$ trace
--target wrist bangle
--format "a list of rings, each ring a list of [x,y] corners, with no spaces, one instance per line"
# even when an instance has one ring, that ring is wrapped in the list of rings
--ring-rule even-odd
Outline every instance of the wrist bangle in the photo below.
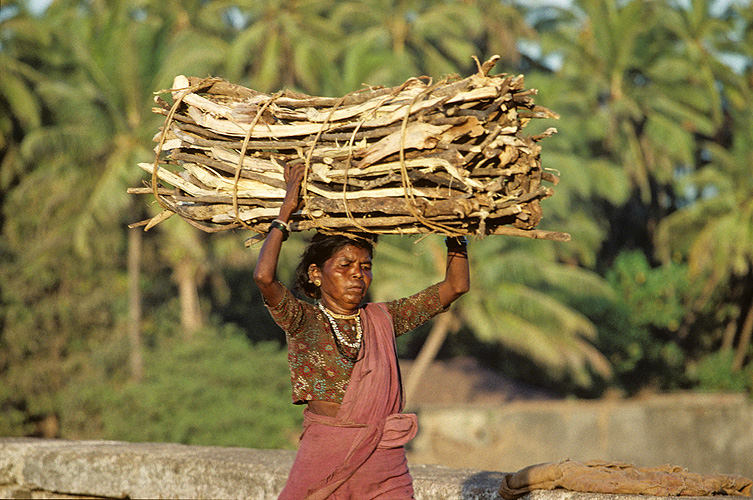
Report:
[[[448,251],[452,251],[461,252],[467,251],[467,247],[468,241],[465,236],[449,237],[449,236],[445,238],[445,244],[448,250]]]
[[[289,226],[287,223],[278,219],[274,219],[270,224],[270,230],[275,228],[282,232],[284,242],[288,239],[290,233]]]

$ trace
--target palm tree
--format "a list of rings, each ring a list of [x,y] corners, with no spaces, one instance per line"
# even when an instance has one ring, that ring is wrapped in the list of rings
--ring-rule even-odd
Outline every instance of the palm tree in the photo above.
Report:
[[[35,85],[44,78],[34,67],[35,54],[49,44],[51,40],[49,34],[37,20],[27,12],[23,2],[11,2],[0,9],[0,72],[4,76],[0,80],[0,192],[4,192],[24,170],[24,163],[20,155],[19,144],[25,134],[41,125],[43,110],[43,105],[35,91]]]
[[[686,103],[686,109],[695,111],[695,119],[686,124],[699,123],[706,125],[697,131],[705,134],[722,124],[722,101],[720,88],[717,83],[721,74],[727,71],[718,56],[720,49],[727,40],[732,27],[729,19],[723,19],[712,12],[715,2],[708,0],[692,0],[688,6],[685,2],[674,1],[668,3],[661,16],[662,21],[661,26],[668,31],[670,38],[666,43],[677,50],[666,51],[663,65],[672,67],[674,71],[680,73],[684,79],[692,84],[692,88],[666,85],[664,89],[672,100]],[[700,93],[705,93],[709,96],[699,100]],[[700,115],[706,115],[704,119]]]
[[[729,132],[729,144],[710,142],[704,147],[711,160],[686,179],[690,193],[698,193],[686,207],[669,216],[663,221],[656,238],[664,261],[678,255],[687,258],[693,279],[703,279],[704,286],[701,294],[693,303],[685,322],[691,323],[706,306],[713,294],[723,291],[733,294],[729,299],[736,302],[738,314],[727,317],[729,333],[737,333],[738,343],[731,371],[739,371],[747,358],[753,327],[753,284],[753,183],[749,172],[753,161],[753,120],[749,111],[753,101],[753,85],[745,74],[734,77],[738,85],[726,90],[732,97],[728,102],[737,103],[730,108],[731,121],[726,127]],[[733,334],[722,343],[722,348],[731,347]],[[736,282],[744,285],[738,291],[730,285]]]
[[[478,51],[473,43],[474,37],[478,36],[483,17],[476,5],[457,1],[441,2],[428,2],[420,0],[389,0],[367,1],[357,0],[340,4],[333,13],[333,20],[342,27],[348,38],[343,56],[343,90],[348,91],[356,90],[364,84],[375,85],[397,85],[410,78],[423,75],[440,77],[474,68],[472,57]]]
[[[337,26],[328,19],[328,13],[336,2],[317,0],[279,0],[259,1],[255,0],[231,1],[223,0],[209,3],[203,7],[205,17],[223,18],[227,20],[231,29],[225,28],[228,46],[223,67],[223,76],[231,81],[247,85],[264,92],[272,92],[285,88],[311,93],[320,93],[333,90],[324,88],[327,80],[334,72],[334,62],[341,37]]]
[[[447,335],[465,325],[481,341],[491,345],[500,344],[545,368],[552,377],[570,377],[580,388],[588,388],[593,382],[591,373],[607,379],[612,374],[609,362],[591,344],[597,334],[595,325],[574,307],[578,300],[567,301],[571,298],[610,301],[614,299],[610,286],[595,274],[580,268],[558,264],[552,246],[543,241],[527,242],[510,238],[490,237],[480,241],[471,242],[470,255],[472,266],[472,290],[448,311],[435,319],[432,328],[406,384],[406,393],[408,400],[425,368],[433,359]],[[444,249],[440,239],[434,237],[418,244],[412,238],[384,239],[378,246],[373,293],[375,300],[385,300],[413,293],[439,279],[444,269]]]
[[[701,314],[714,314],[717,321],[722,321],[720,351],[730,351],[737,344],[730,369],[733,373],[741,370],[747,358],[753,327],[753,305],[750,301],[751,281],[753,214],[750,200],[753,189],[749,173],[753,157],[751,146],[751,119],[749,111],[753,98],[753,36],[753,16],[748,8],[739,7],[724,14],[726,23],[721,26],[710,24],[708,29],[702,29],[700,21],[693,24],[700,33],[711,33],[705,37],[716,43],[695,44],[688,42],[693,54],[711,46],[716,51],[702,54],[714,61],[706,64],[713,70],[713,78],[723,94],[719,99],[723,119],[715,133],[708,136],[701,146],[702,153],[698,165],[684,180],[685,206],[662,222],[657,235],[657,246],[663,260],[682,258],[688,260],[691,276],[705,285],[690,303],[682,331],[687,333]],[[703,2],[694,2],[687,15],[695,20],[710,8]],[[739,62],[733,69],[721,64],[721,53]],[[719,307],[720,302],[730,306]]]
[[[555,377],[570,377],[579,387],[588,388],[593,382],[591,373],[607,380],[611,375],[611,367],[605,357],[593,346],[598,334],[596,327],[579,309],[578,304],[597,301],[611,303],[615,298],[612,290],[604,280],[594,273],[583,268],[559,263],[556,259],[556,245],[538,241],[510,242],[497,239],[479,247],[478,265],[474,277],[479,293],[470,296],[465,308],[464,318],[480,338],[487,341],[501,341],[512,350],[525,355],[546,368]]]
[[[577,117],[576,129],[559,128],[564,136],[586,135],[578,141],[590,144],[584,158],[597,158],[622,167],[630,180],[632,200],[625,210],[639,210],[645,213],[635,229],[639,244],[649,246],[650,236],[658,220],[672,208],[676,166],[693,164],[695,152],[695,135],[713,132],[714,93],[709,86],[714,82],[694,77],[694,64],[675,56],[684,46],[684,39],[678,38],[679,26],[670,31],[660,23],[664,11],[656,10],[660,4],[638,0],[617,3],[604,0],[584,0],[576,2],[573,11],[562,11],[556,29],[542,34],[543,46],[547,51],[559,50],[564,62],[554,76],[566,82],[557,98],[560,106],[555,108],[561,116]],[[635,226],[635,216],[624,221]],[[621,232],[630,232],[630,227],[620,227]],[[622,215],[618,210],[612,218]]]
[[[89,183],[82,187],[84,195],[74,234],[78,251],[87,256],[96,247],[98,231],[123,228],[120,224],[137,221],[137,214],[130,211],[132,200],[125,192],[127,187],[137,184],[141,175],[135,165],[153,158],[149,145],[161,119],[150,113],[152,94],[155,90],[169,87],[176,74],[204,74],[219,65],[224,44],[216,39],[204,36],[184,23],[184,16],[164,13],[148,4],[140,8],[127,1],[85,4],[73,1],[53,3],[46,15],[58,34],[61,48],[73,54],[73,60],[69,62],[66,76],[42,91],[55,96],[59,118],[54,126],[48,127],[27,138],[28,148],[55,146],[57,140],[66,153],[76,152],[76,161],[92,167]],[[197,259],[193,241],[182,239],[167,239],[162,248],[187,248],[179,255],[168,251],[167,258],[173,257],[174,275],[183,304],[195,304],[200,275],[196,271],[198,264],[189,265],[187,258]],[[197,307],[184,308],[183,322],[187,334],[201,325],[200,316],[196,316]],[[138,280],[137,267],[131,267],[131,281]],[[132,237],[127,240],[133,245],[139,245],[140,238]],[[136,333],[131,333],[135,350],[139,342]],[[130,249],[132,255],[138,255],[137,249]],[[136,259],[130,259],[131,266],[136,266]],[[130,289],[137,294],[138,286]],[[137,314],[132,321],[138,322]]]

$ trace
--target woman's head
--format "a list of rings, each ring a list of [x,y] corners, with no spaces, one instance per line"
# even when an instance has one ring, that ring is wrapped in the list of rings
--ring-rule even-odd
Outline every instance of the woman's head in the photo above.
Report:
[[[296,288],[308,297],[317,299],[321,298],[321,273],[325,271],[325,263],[348,246],[366,252],[370,261],[373,256],[373,250],[377,239],[376,235],[357,234],[352,236],[348,235],[316,233],[304,251],[296,271]],[[318,276],[319,285],[314,284],[316,280],[312,278],[312,272]]]

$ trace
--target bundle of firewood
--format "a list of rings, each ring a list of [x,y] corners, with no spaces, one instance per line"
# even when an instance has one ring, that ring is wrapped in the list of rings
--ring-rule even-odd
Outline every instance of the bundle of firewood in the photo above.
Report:
[[[157,96],[154,111],[167,117],[155,139],[158,144],[154,162],[139,165],[152,175],[144,187],[128,189],[133,194],[153,194],[163,209],[158,216],[137,224],[149,228],[174,214],[207,232],[243,227],[264,235],[276,217],[285,194],[284,165],[302,163],[306,169],[302,186],[302,209],[291,219],[291,230],[354,231],[397,234],[439,233],[453,235],[507,234],[561,240],[569,239],[568,234],[534,229],[542,218],[541,200],[552,195],[552,189],[541,184],[543,180],[555,185],[559,178],[541,168],[539,140],[556,131],[551,128],[537,136],[524,136],[521,131],[532,118],[557,118],[556,114],[533,103],[534,90],[525,90],[523,76],[488,75],[498,57],[478,65],[478,72],[464,79],[449,78],[435,84],[425,78],[414,78],[394,88],[367,88],[340,98],[314,97],[288,91],[269,95],[214,78],[177,77],[170,92],[172,104]]]

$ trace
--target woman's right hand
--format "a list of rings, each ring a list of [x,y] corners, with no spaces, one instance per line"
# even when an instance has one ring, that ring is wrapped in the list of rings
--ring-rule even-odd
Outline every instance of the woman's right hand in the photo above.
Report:
[[[284,287],[275,277],[279,255],[284,238],[283,233],[279,230],[270,230],[259,253],[253,276],[267,304],[279,304],[284,295]],[[286,184],[286,193],[277,218],[281,221],[287,223],[292,215],[299,210],[301,203],[300,192],[305,170],[305,163],[300,162],[291,166],[286,164],[284,170],[284,177]]]
[[[292,165],[286,163],[284,169],[284,177],[286,185],[286,194],[281,207],[280,212],[279,219],[287,222],[292,214],[299,210],[302,202],[300,195],[301,187],[305,170],[305,162],[299,162]]]

